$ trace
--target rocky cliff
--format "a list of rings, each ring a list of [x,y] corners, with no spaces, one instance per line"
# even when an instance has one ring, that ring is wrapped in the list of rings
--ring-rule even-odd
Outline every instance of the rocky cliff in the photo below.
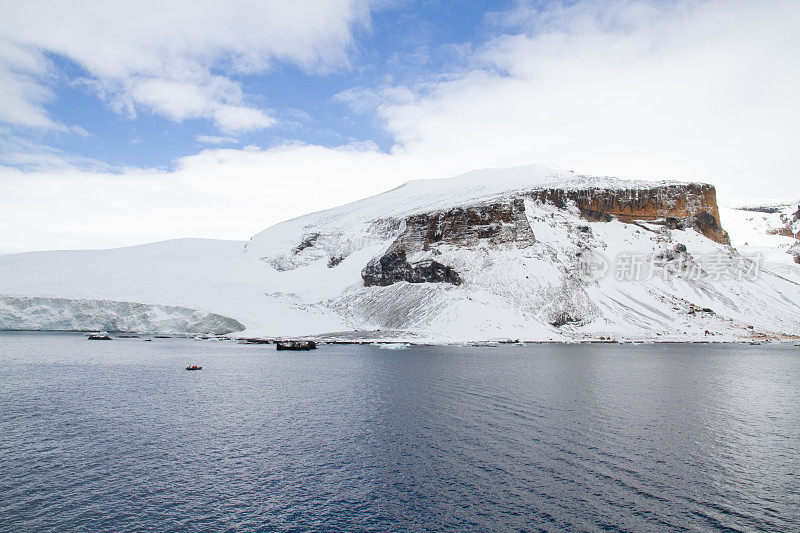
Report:
[[[683,183],[647,187],[625,188],[603,188],[589,187],[581,189],[547,189],[532,191],[527,196],[562,207],[573,203],[585,217],[594,220],[608,220],[616,218],[623,222],[648,221],[670,225],[677,229],[694,228],[707,237],[719,243],[730,244],[729,237],[722,227],[717,203],[715,187],[708,184]]]
[[[735,251],[721,221],[714,186],[699,183],[628,181],[527,167],[513,169],[477,171],[451,179],[415,181],[364,200],[278,224],[251,238],[245,254],[261,265],[276,306],[328,316],[345,324],[341,330],[369,331],[369,338],[397,331],[454,340],[508,337],[532,339],[617,338],[682,339],[751,337],[758,333],[800,334],[800,271],[761,269],[753,258]]]
[[[721,224],[715,189],[711,184],[678,183],[665,185],[617,188],[612,184],[606,187],[549,187],[518,191],[504,201],[415,214],[405,217],[399,227],[400,231],[385,253],[372,259],[361,273],[366,286],[379,285],[383,286],[402,281],[413,283],[433,282],[460,283],[458,273],[451,267],[426,259],[416,264],[408,262],[407,256],[418,252],[435,252],[442,246],[472,248],[487,247],[502,248],[531,246],[537,239],[526,216],[526,201],[535,205],[549,205],[561,210],[576,209],[585,220],[595,222],[610,222],[614,220],[630,224],[647,222],[675,230],[694,229],[712,241],[722,244],[730,244],[729,238]]]

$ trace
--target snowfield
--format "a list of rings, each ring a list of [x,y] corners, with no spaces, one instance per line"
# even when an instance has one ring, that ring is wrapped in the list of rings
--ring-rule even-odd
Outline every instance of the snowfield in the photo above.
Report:
[[[111,308],[116,302],[133,302],[159,306],[180,306],[190,310],[212,313],[241,322],[251,331],[283,331],[287,335],[305,334],[307,324],[311,322],[329,330],[343,329],[342,323],[295,306],[293,302],[274,295],[275,288],[264,275],[266,269],[243,255],[244,242],[200,239],[179,239],[150,244],[107,250],[37,252],[0,256],[0,295],[19,297],[62,298],[73,300],[106,300]],[[146,331],[164,333],[195,333],[188,329],[176,328],[172,321],[153,318]],[[44,329],[29,322],[30,328],[21,328],[5,321],[8,315],[0,315],[0,329]],[[109,307],[102,310],[110,320],[119,318]],[[116,330],[109,322],[104,327],[75,329]],[[101,313],[102,303],[96,311]]]
[[[111,250],[42,252],[0,256],[0,296],[37,299],[36,312],[23,312],[6,297],[0,303],[0,329],[46,329],[55,322],[62,329],[116,329],[110,325],[124,323],[127,332],[138,327],[119,303],[132,302],[154,307],[142,325],[146,330],[194,333],[211,322],[191,323],[188,316],[213,316],[217,327],[238,321],[247,329],[234,335],[271,337],[308,335],[331,339],[385,339],[436,342],[460,342],[502,339],[571,341],[588,339],[708,341],[792,338],[800,334],[800,268],[788,251],[798,240],[770,233],[783,223],[780,212],[765,213],[722,207],[722,225],[730,233],[733,247],[712,241],[693,229],[672,229],[653,223],[598,222],[586,220],[575,206],[562,207],[525,198],[525,220],[536,239],[531,242],[441,244],[409,253],[408,262],[433,261],[451,267],[460,274],[461,284],[396,282],[385,286],[365,286],[361,273],[369,262],[383,255],[405,228],[405,217],[460,207],[484,205],[536,188],[648,189],[657,184],[573,175],[535,167],[478,171],[454,178],[411,182],[380,195],[278,224],[254,236],[249,242],[184,239]],[[586,259],[598,259],[606,268],[604,274],[585,275]],[[65,306],[83,319],[63,318]],[[162,309],[183,308],[178,319]]]

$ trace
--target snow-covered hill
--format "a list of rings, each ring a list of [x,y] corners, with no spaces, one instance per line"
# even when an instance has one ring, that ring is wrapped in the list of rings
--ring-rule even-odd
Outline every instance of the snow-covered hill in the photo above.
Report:
[[[247,244],[223,241],[181,240],[121,249],[86,252],[44,252],[0,257],[0,295],[93,299],[180,306],[233,318],[245,325],[247,336],[331,335],[349,338],[404,338],[449,341],[498,339],[553,340],[590,339],[716,340],[800,335],[800,267],[791,261],[776,261],[770,244],[766,262],[751,253],[762,250],[732,248],[727,242],[743,243],[741,236],[758,226],[735,210],[718,210],[713,186],[673,182],[635,182],[583,176],[534,167],[478,171],[451,179],[416,181],[374,197],[281,223],[256,235]]]
[[[163,306],[179,306],[193,310],[214,313],[240,321],[252,332],[267,332],[280,331],[287,335],[305,334],[309,320],[318,328],[326,330],[340,329],[344,325],[333,317],[326,317],[296,306],[291,300],[278,302],[267,294],[275,291],[267,269],[243,255],[244,242],[201,239],[178,239],[149,244],[115,249],[84,251],[46,251],[0,256],[0,296],[62,298],[78,301],[99,300],[111,302],[103,312],[108,324],[97,329],[115,330],[112,320],[125,324],[110,308],[117,302],[131,302]],[[195,333],[189,330],[183,331],[171,321],[154,319],[150,323],[149,332]],[[20,329],[8,314],[0,316],[0,329]],[[15,313],[25,315],[30,326],[35,321],[30,307],[28,311],[17,309]],[[100,303],[95,313],[101,313]]]
[[[800,264],[800,246],[797,242],[800,238],[800,201],[771,201],[767,200],[759,202],[731,200],[723,203],[721,210],[726,227],[730,229],[732,237],[732,245],[742,252],[763,254],[766,259],[773,263],[784,264]]]

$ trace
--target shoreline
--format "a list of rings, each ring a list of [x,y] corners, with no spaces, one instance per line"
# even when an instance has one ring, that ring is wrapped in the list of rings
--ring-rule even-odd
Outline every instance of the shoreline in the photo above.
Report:
[[[731,344],[743,345],[788,344],[800,345],[800,336],[784,335],[775,337],[704,339],[603,338],[591,338],[562,340],[554,339],[495,339],[467,340],[435,340],[423,338],[389,338],[385,337],[363,338],[345,338],[321,335],[297,336],[268,336],[242,337],[228,334],[224,335],[153,332],[106,331],[114,339],[142,340],[147,339],[185,339],[223,341],[246,345],[274,345],[278,342],[290,340],[312,340],[321,345],[367,345],[447,346],[470,347],[494,347],[506,345],[520,346],[541,344],[562,345],[589,344],[643,345],[706,344],[712,345]],[[0,334],[16,334],[69,335],[74,336],[96,334],[98,330],[19,330],[1,329]]]

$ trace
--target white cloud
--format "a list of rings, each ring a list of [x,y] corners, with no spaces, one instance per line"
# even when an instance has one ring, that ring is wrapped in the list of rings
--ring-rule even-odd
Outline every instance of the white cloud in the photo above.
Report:
[[[275,121],[247,99],[231,76],[236,73],[263,72],[275,62],[289,62],[311,72],[325,72],[347,66],[353,25],[368,24],[368,0],[297,0],[289,3],[276,0],[221,0],[197,2],[193,0],[120,2],[100,0],[31,0],[24,2],[4,2],[0,26],[0,119],[15,124],[45,127],[54,127],[41,105],[53,96],[41,78],[43,71],[42,52],[61,55],[80,65],[89,74],[86,82],[116,110],[134,116],[138,106],[175,120],[203,117],[214,119],[223,130],[244,131],[269,127]],[[15,62],[6,49],[27,54],[25,66]]]
[[[317,210],[382,191],[386,183],[399,183],[410,170],[388,155],[358,146],[346,146],[336,149],[305,145],[291,144],[267,150],[253,149],[210,149],[178,161],[176,170],[130,169],[119,173],[71,168],[55,168],[24,172],[0,166],[0,250],[17,251],[36,249],[104,247],[145,242],[184,236],[245,239],[269,225],[304,212]]]
[[[198,142],[206,144],[238,144],[239,140],[235,138],[218,136],[198,135],[197,140]]]
[[[589,1],[541,12],[523,6],[502,18],[517,25],[514,33],[493,39],[480,52],[474,67],[455,80],[424,85],[411,103],[380,106],[379,111],[398,143],[396,150],[423,158],[452,157],[472,167],[503,166],[539,161],[578,170],[628,176],[659,176],[711,180],[727,193],[750,188],[754,179],[772,194],[800,195],[797,182],[800,111],[796,95],[800,93],[800,31],[800,3],[793,0],[756,1],[712,1],[700,2]]]
[[[91,135],[86,129],[78,125],[73,125],[69,127],[69,131],[81,137],[86,138],[90,137]]]
[[[53,99],[54,93],[40,84],[47,75],[50,69],[49,63],[41,53],[34,49],[15,46],[11,43],[0,38],[0,120],[28,127],[49,128],[56,128],[60,126],[49,118],[43,108],[44,104]]]
[[[25,138],[17,136],[4,128],[0,128],[0,181],[3,175],[2,165],[9,165],[24,169],[29,172],[43,172],[60,173],[65,172],[71,175],[79,169],[86,171],[108,171],[109,165],[94,159],[82,157],[31,141]],[[71,128],[73,133],[83,136],[80,126]],[[33,180],[30,185],[34,190],[39,185]],[[0,208],[4,207],[0,198]],[[31,211],[35,211],[37,207],[33,206]]]
[[[800,164],[800,108],[796,100],[800,87],[796,50],[800,49],[800,4],[793,1],[731,2],[587,2],[545,13],[522,8],[496,17],[504,24],[513,24],[511,34],[499,36],[480,49],[469,70],[444,82],[431,82],[419,87],[391,87],[342,95],[340,102],[359,104],[368,98],[397,142],[388,155],[367,142],[334,148],[289,143],[275,148],[212,149],[178,160],[176,170],[129,169],[115,174],[102,169],[77,170],[74,166],[28,172],[0,168],[0,249],[17,249],[110,246],[182,236],[200,236],[243,239],[281,220],[373,194],[412,178],[443,177],[474,169],[539,162],[587,172],[636,177],[670,177],[710,181],[729,194],[800,198],[797,175]]]
[[[262,111],[241,106],[235,106],[225,105],[214,110],[214,117],[220,129],[224,132],[232,133],[241,132],[246,132],[266,128],[275,124],[276,120],[269,116]]]

